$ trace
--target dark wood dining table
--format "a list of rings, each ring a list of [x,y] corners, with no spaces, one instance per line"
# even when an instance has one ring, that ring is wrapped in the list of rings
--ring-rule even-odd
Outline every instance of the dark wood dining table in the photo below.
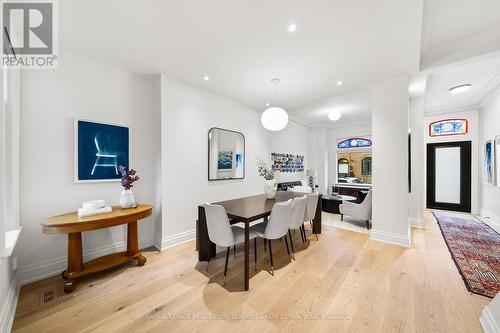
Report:
[[[244,223],[245,227],[244,256],[244,286],[245,290],[249,290],[249,255],[250,249],[249,230],[251,222],[267,218],[271,213],[272,208],[276,202],[280,202],[303,196],[307,193],[282,191],[278,191],[274,199],[267,199],[264,194],[245,197],[213,203],[224,207],[232,224],[237,223]],[[198,206],[198,217],[196,231],[196,248],[198,252],[198,261],[207,261],[210,252],[214,258],[216,252],[214,243],[210,241],[208,234],[204,206]],[[315,216],[313,220],[312,232],[315,234],[321,234],[321,228],[322,196],[320,193]]]

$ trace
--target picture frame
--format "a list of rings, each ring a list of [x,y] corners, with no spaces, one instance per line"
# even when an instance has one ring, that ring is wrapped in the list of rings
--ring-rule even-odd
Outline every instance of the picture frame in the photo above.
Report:
[[[495,137],[494,144],[495,166],[495,178],[496,184],[499,188],[500,186],[500,178],[499,180],[500,174],[500,135],[498,135]]]
[[[93,120],[81,118],[74,118],[74,183],[105,182],[119,182],[121,179],[121,175],[118,171],[118,166],[123,165],[128,170],[130,166],[131,155],[130,152],[131,132],[129,127],[121,124]]]
[[[483,148],[483,183],[491,185],[495,185],[495,139],[491,140],[484,141]]]

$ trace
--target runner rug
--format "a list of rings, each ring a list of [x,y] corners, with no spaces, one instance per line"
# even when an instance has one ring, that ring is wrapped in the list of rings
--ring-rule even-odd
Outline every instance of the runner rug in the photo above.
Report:
[[[473,293],[493,298],[500,289],[500,235],[487,225],[472,215],[438,211],[433,212],[438,223],[449,250],[462,277],[468,290]]]

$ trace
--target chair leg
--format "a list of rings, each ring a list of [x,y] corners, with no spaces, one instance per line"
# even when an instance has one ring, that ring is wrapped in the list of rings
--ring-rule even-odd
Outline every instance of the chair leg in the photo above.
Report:
[[[235,259],[236,257],[236,245],[234,245],[233,248],[233,255]]]
[[[289,262],[291,263],[290,254],[289,246],[288,243],[286,233],[284,237],[287,250]]]
[[[208,244],[209,242],[208,246],[209,250],[208,248],[208,258],[207,262],[206,271],[208,271],[209,264],[211,257],[211,244],[209,241]]]
[[[267,244],[267,240],[266,239],[262,239],[264,240],[264,244],[265,252],[267,252],[267,248],[266,250]]]
[[[301,228],[303,235],[303,242],[306,243],[307,241],[307,236],[304,225],[302,225],[302,230]]]
[[[257,268],[256,270],[257,257],[257,247],[256,238],[254,238],[254,268],[256,272]]]
[[[344,219],[344,215],[342,213],[341,215],[341,221],[345,220]]]
[[[272,247],[272,243],[270,239],[269,241],[269,249],[271,265],[271,275],[274,276],[274,267],[273,262]]]
[[[290,230],[289,230],[288,234],[289,232],[290,243],[292,252],[292,256],[293,260],[295,260],[294,249],[292,237]],[[295,233],[295,228],[294,231]]]
[[[230,251],[230,247],[228,247],[227,250],[225,265],[224,274],[224,285],[225,287],[227,272],[228,262]]]

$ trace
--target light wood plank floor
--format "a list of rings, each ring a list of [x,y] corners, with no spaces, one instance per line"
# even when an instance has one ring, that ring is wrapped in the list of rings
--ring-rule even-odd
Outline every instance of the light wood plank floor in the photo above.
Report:
[[[128,332],[145,331],[220,332],[224,331],[245,332],[311,331],[318,332],[482,332],[478,319],[484,306],[491,299],[468,293],[447,249],[438,227],[430,213],[426,212],[426,230],[413,229],[413,248],[407,249],[370,240],[368,235],[325,226],[318,242],[311,235],[308,249],[301,245],[299,232],[294,237],[296,260],[289,264],[283,241],[273,241],[276,275],[269,275],[268,253],[264,252],[262,239],[259,243],[257,270],[253,270],[253,257],[251,256],[251,270],[250,291],[244,293],[242,281],[242,247],[238,248],[235,260],[231,255],[226,287],[223,286],[224,253],[220,253],[205,272],[206,263],[198,263],[193,241],[160,253],[153,250],[145,251],[148,261],[144,267],[124,267],[81,280],[74,294],[64,295],[61,277],[50,278],[22,287],[13,328],[13,332]],[[50,301],[51,292],[55,300]]]

